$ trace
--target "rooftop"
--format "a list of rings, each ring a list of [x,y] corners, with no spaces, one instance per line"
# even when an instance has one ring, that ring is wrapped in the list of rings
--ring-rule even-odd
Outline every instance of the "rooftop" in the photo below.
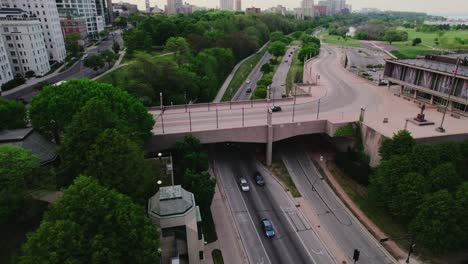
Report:
[[[455,63],[444,62],[436,60],[430,60],[425,58],[423,59],[408,59],[388,60],[406,64],[419,67],[433,70],[450,74],[453,74],[455,67]],[[459,65],[457,75],[462,76],[468,77],[468,66]],[[447,57],[454,58],[465,58],[461,56],[465,54],[453,54],[451,55],[447,55]]]
[[[45,164],[53,161],[57,156],[57,149],[56,145],[49,141],[33,130],[33,128],[22,128],[24,129],[4,130],[0,130],[0,144],[9,144],[21,147],[32,151],[32,153],[38,155],[40,160],[40,164]]]
[[[155,214],[160,217],[167,217],[184,214],[194,207],[195,207],[195,203],[193,194],[184,189],[179,185],[173,186],[161,187],[157,193],[149,199],[149,209],[150,213]]]

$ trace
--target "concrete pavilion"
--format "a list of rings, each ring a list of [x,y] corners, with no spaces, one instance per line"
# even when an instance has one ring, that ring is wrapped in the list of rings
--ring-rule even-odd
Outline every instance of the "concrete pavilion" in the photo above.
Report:
[[[203,258],[204,240],[201,230],[201,217],[198,205],[196,205],[194,195],[184,189],[179,185],[174,186],[161,187],[157,193],[149,199],[148,208],[148,213],[151,219],[161,230],[161,246],[162,250],[161,259],[163,264],[172,263],[170,264],[183,263],[201,263]]]

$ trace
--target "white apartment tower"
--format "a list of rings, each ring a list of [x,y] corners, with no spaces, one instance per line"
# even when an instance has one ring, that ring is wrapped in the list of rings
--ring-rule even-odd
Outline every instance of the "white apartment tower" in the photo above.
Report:
[[[169,14],[180,13],[184,12],[183,11],[183,7],[184,5],[182,0],[167,0],[166,12]]]
[[[4,45],[4,41],[2,37],[0,37],[0,86],[14,78],[14,76],[12,72],[9,60],[7,55],[7,51]],[[0,90],[1,92],[1,87]]]
[[[303,17],[314,17],[314,1],[312,0],[303,0],[301,4],[302,12]]]
[[[76,10],[76,14],[77,14],[86,18],[86,22],[87,26],[88,36],[92,38],[98,38],[98,33],[104,30],[105,19],[103,15],[99,15],[97,9],[96,0],[55,0],[56,2],[58,11],[72,9]]]
[[[242,9],[241,0],[235,0],[235,11],[242,11]]]
[[[13,75],[19,74],[25,76],[28,71],[33,71],[36,76],[44,76],[50,69],[48,53],[46,47],[41,26],[41,22],[35,18],[28,17],[22,18],[10,18],[2,17],[0,20],[0,33],[2,37],[7,55],[12,69]]]
[[[233,1],[235,0],[220,0],[220,9],[223,10],[230,10],[230,11],[234,10],[234,3]]]
[[[44,38],[48,54],[49,60],[61,62],[65,61],[66,53],[63,34],[61,29],[59,17],[55,0],[1,0],[2,6],[12,8],[18,8],[28,12],[32,16],[36,17],[39,21],[44,34]]]

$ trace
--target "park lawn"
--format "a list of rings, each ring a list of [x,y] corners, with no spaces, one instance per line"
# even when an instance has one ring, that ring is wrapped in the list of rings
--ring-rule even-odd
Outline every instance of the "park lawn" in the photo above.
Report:
[[[412,40],[415,38],[421,38],[422,42],[419,46],[425,46],[425,45],[439,49],[468,49],[468,44],[461,44],[455,41],[455,38],[460,38],[464,40],[468,40],[468,30],[455,30],[443,31],[443,35],[439,36],[438,32],[418,32],[413,29],[404,29],[408,34],[408,39],[407,43],[411,44]],[[439,38],[439,45],[436,45],[434,39]]]
[[[304,64],[298,59],[298,55],[299,51],[297,50],[294,54],[293,58],[292,59],[292,64],[289,70],[287,75],[286,88],[286,93],[288,96],[291,92],[293,88],[294,84],[294,76],[295,78],[297,72],[303,73],[303,68]]]
[[[267,48],[264,48],[262,51],[257,53],[253,56],[247,60],[242,63],[239,67],[225,92],[223,96],[222,101],[231,101],[233,96],[235,95],[237,91],[248,77],[250,73],[260,60],[266,52]]]
[[[281,158],[276,156],[273,159],[272,163],[268,168],[271,173],[280,181],[284,184],[286,185],[289,190],[289,191],[293,197],[301,197],[301,195],[297,188],[288,171]]]
[[[407,59],[408,58],[415,58],[419,55],[432,54],[438,54],[441,52],[438,50],[431,49],[422,45],[412,46],[411,43],[405,42],[395,42],[391,44],[391,45],[396,47],[400,49],[396,51],[391,51],[391,53],[399,58]]]
[[[123,77],[126,76],[127,76],[128,66],[124,66],[107,74],[96,80],[99,82],[112,84],[112,85],[117,87],[119,83],[121,83]]]
[[[319,35],[321,40],[325,43],[331,44],[339,46],[354,47],[361,47],[361,45],[360,41],[349,37],[345,38],[344,38],[340,36],[330,35],[325,31],[325,32]]]

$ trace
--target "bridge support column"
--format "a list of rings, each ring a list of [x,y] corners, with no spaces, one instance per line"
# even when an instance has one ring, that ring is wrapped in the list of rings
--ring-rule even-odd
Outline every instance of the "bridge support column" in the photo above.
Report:
[[[267,118],[267,137],[266,162],[267,166],[270,166],[272,163],[272,154],[273,134],[272,117],[272,113],[270,109],[268,109]]]

